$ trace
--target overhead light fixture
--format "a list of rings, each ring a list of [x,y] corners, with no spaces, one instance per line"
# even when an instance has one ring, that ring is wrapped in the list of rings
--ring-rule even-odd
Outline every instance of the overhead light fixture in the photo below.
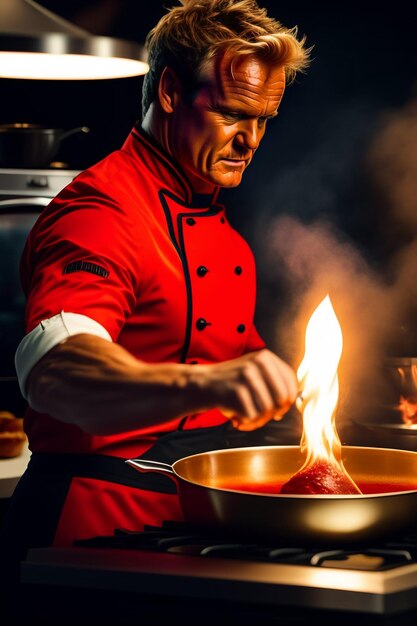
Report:
[[[93,35],[46,9],[33,0],[0,0],[0,78],[38,79],[51,80],[83,80],[117,78],[142,75],[149,70],[144,47],[137,43],[110,37]]]

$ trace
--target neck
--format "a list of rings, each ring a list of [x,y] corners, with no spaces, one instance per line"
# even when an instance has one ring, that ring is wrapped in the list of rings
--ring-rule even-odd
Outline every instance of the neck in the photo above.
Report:
[[[183,166],[179,157],[171,148],[170,135],[170,118],[164,114],[156,104],[152,102],[143,120],[141,125],[144,131],[163,147],[168,154],[182,167],[194,192],[200,194],[213,194],[216,188],[216,186],[199,177],[195,173]]]

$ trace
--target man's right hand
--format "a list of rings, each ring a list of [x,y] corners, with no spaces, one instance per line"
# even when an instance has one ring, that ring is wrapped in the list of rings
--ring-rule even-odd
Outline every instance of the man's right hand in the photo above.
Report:
[[[262,426],[272,419],[280,420],[297,398],[298,384],[295,372],[289,365],[268,349],[258,351],[249,353],[236,359],[216,364],[199,366],[202,375],[201,384],[201,389],[207,396],[207,400],[216,405],[225,415],[231,419],[234,426],[243,431],[250,431]]]

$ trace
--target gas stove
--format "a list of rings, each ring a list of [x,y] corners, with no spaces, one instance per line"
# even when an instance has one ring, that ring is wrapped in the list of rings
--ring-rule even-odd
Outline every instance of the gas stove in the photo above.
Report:
[[[290,545],[239,541],[181,523],[167,521],[160,527],[148,526],[139,532],[117,529],[113,535],[96,537],[76,542],[73,548],[42,548],[30,550],[22,566],[22,581],[27,584],[77,588],[129,594],[147,594],[166,603],[168,598],[175,598],[183,603],[198,602],[199,607],[220,605],[224,615],[224,603],[233,608],[245,606],[247,611],[262,611],[263,624],[276,623],[267,619],[275,614],[298,616],[311,611],[338,617],[339,622],[348,615],[358,624],[362,618],[369,623],[388,623],[380,620],[395,619],[395,625],[417,623],[417,534],[393,539],[386,543],[345,548],[341,547]]]

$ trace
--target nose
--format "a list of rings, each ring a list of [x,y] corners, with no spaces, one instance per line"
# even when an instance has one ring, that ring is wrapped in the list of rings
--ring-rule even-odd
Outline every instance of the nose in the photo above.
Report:
[[[236,139],[241,146],[251,150],[256,150],[259,146],[261,140],[264,134],[264,128],[260,128],[257,118],[252,118],[241,121],[238,133],[237,132]]]

